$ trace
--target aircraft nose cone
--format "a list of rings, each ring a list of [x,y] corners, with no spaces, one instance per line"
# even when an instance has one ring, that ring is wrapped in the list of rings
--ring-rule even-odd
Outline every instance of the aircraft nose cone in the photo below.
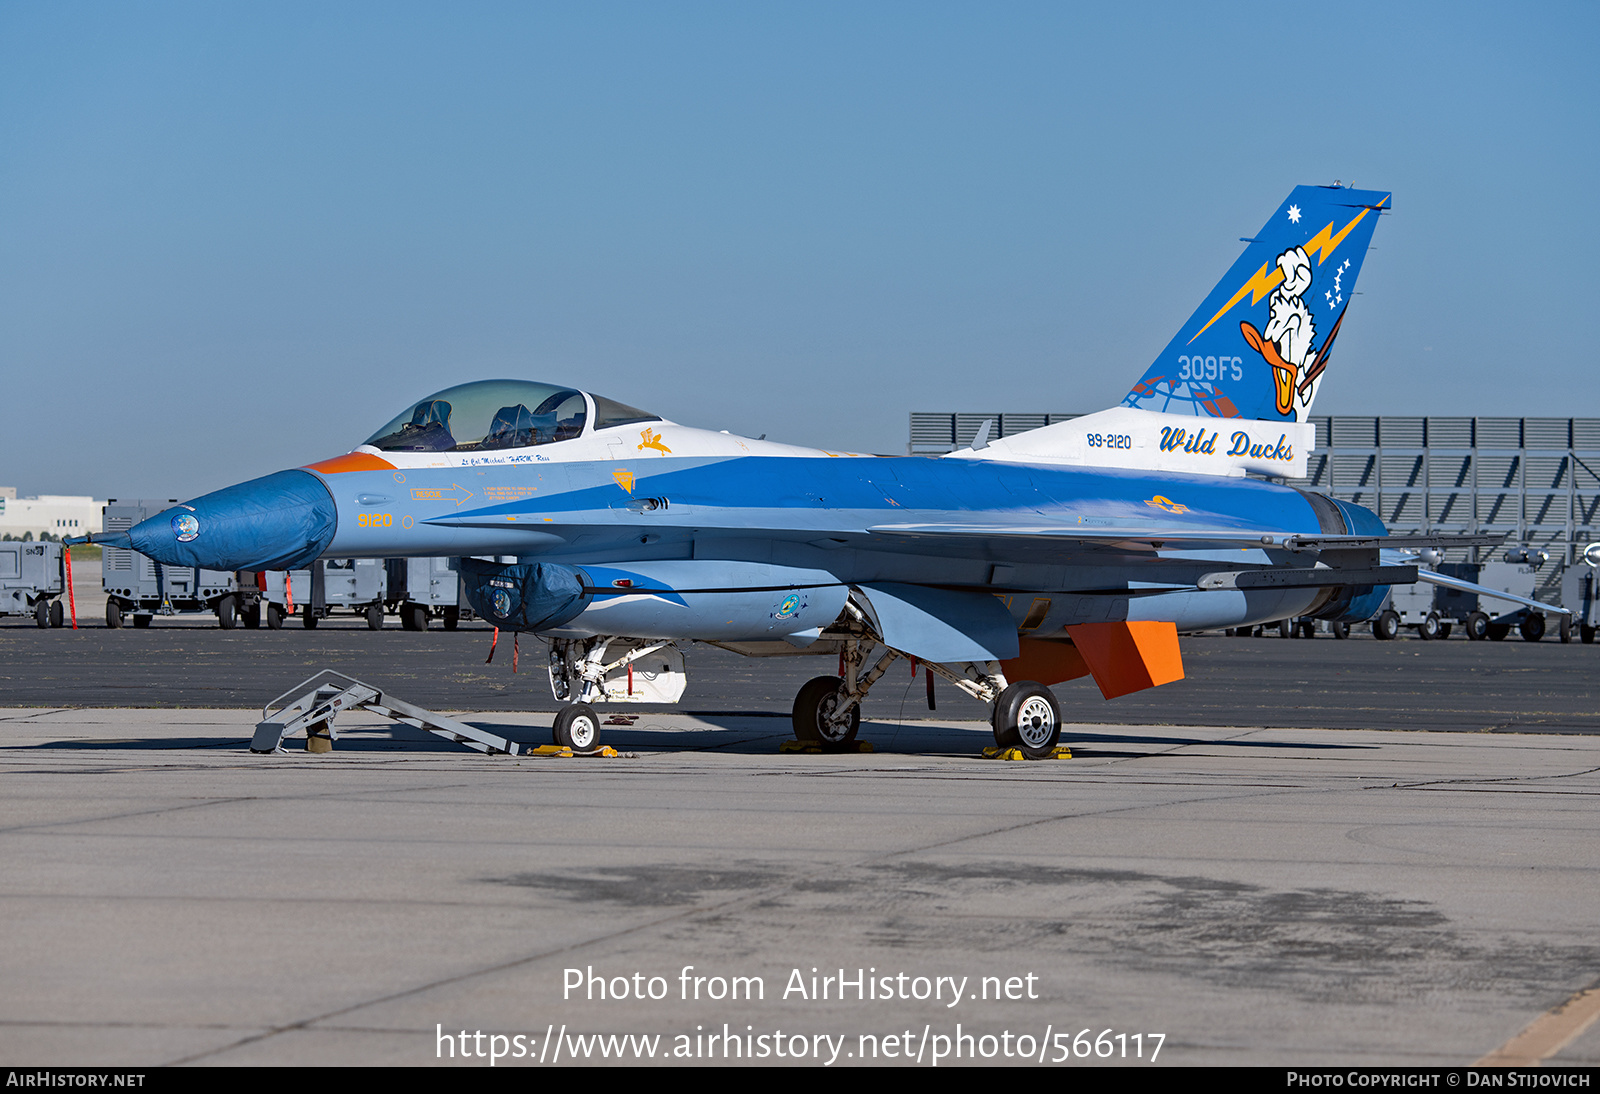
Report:
[[[314,474],[299,470],[287,470],[219,490],[163,512],[134,526],[127,534],[132,548],[164,564],[220,570],[285,570],[303,567],[319,556],[332,539],[336,528],[336,508],[325,486]]]

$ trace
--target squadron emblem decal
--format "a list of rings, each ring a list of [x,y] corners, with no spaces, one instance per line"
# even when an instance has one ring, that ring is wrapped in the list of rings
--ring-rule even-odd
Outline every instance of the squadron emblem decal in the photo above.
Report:
[[[647,427],[640,434],[643,442],[637,446],[638,450],[649,448],[657,450],[663,454],[669,454],[673,451],[662,442],[662,435]]]
[[[807,602],[798,594],[791,594],[782,600],[770,618],[778,620],[784,620],[792,618],[805,608]]]

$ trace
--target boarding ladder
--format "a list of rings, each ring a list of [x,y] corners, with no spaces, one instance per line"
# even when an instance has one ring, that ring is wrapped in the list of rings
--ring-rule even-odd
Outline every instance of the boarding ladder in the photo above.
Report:
[[[251,753],[268,754],[280,751],[284,738],[303,731],[307,737],[309,751],[328,751],[338,735],[335,725],[336,716],[346,710],[365,709],[410,726],[423,729],[445,739],[488,754],[522,755],[528,747],[393,697],[378,688],[332,670],[323,670],[264,705],[251,745]]]

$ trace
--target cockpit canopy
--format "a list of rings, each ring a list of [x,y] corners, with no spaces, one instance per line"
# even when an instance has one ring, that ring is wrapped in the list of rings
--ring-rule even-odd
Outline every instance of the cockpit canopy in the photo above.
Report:
[[[516,380],[488,380],[459,385],[433,394],[408,408],[363,443],[384,451],[481,451],[531,447],[575,438],[587,432],[618,426],[662,420],[658,416],[597,396],[549,384]],[[589,407],[593,403],[593,422]]]

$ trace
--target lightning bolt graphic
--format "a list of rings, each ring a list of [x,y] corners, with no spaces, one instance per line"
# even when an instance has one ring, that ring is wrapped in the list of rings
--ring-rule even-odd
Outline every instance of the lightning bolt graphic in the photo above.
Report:
[[[1273,263],[1265,263],[1190,340],[1189,345],[1221,318],[1248,293],[1252,293],[1252,308],[1284,281],[1282,271]],[[1366,207],[1335,236],[1332,221],[1303,246],[1308,256],[1316,255],[1320,266],[1364,217],[1376,207]]]

